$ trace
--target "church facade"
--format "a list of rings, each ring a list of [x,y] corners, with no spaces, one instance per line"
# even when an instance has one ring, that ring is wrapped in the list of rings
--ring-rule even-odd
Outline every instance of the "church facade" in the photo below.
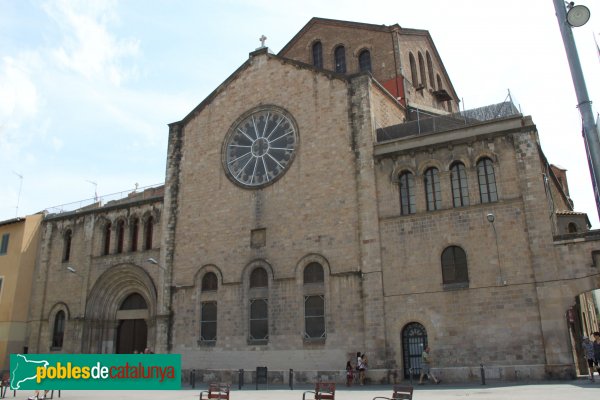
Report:
[[[165,186],[112,204],[47,216],[43,225],[37,277],[30,316],[30,351],[35,352],[130,352],[151,346],[156,352],[182,353],[183,370],[200,369],[208,378],[266,365],[273,373],[295,369],[298,379],[343,379],[344,364],[360,351],[369,357],[369,379],[379,382],[402,379],[419,372],[422,348],[430,344],[440,376],[449,381],[478,380],[480,363],[485,365],[489,379],[571,377],[578,371],[575,350],[581,333],[567,315],[575,313],[586,321],[586,330],[599,329],[595,315],[573,308],[579,295],[600,287],[596,259],[600,245],[584,214],[574,212],[563,171],[550,167],[541,150],[536,125],[508,102],[459,114],[458,98],[428,31],[314,18],[276,55],[261,47],[224,82],[181,121],[170,124]],[[57,318],[65,320],[63,333],[55,330]],[[56,336],[65,336],[58,348]]]

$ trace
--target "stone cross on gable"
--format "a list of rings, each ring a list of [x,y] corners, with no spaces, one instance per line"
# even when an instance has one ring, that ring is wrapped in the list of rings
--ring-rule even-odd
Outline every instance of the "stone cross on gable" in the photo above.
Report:
[[[261,43],[261,48],[264,48],[265,46],[265,42],[267,39],[267,37],[263,35],[261,35],[261,37],[259,39]]]

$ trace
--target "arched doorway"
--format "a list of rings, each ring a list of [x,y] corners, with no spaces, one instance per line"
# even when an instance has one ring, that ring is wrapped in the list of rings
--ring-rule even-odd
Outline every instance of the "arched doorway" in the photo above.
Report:
[[[148,317],[148,311],[146,302],[142,296],[137,293],[131,294],[123,301],[117,314],[117,318],[119,322],[117,336],[117,345],[116,352],[120,354],[133,353],[134,351],[143,352],[147,345],[147,335],[148,331],[146,321]]]
[[[149,274],[143,268],[130,264],[122,264],[110,268],[99,277],[90,291],[86,306],[86,324],[82,338],[82,351],[86,353],[131,353],[135,350],[142,350],[146,347],[156,347],[156,327],[157,293],[155,285]]]
[[[421,369],[421,355],[424,349],[427,345],[427,335],[426,330],[423,325],[413,322],[405,326],[402,331],[402,346],[404,373],[404,378],[410,378],[411,371],[414,378],[419,376]]]

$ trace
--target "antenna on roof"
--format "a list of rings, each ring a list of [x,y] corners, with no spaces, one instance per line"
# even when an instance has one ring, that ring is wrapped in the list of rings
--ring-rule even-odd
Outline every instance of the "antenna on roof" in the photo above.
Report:
[[[98,201],[97,187],[97,183],[93,181],[89,180],[86,180],[86,182],[93,184],[95,188],[94,193],[94,202],[97,203]]]
[[[22,186],[23,180],[23,175],[22,175],[18,173],[13,170],[12,172],[20,178],[19,194],[18,195],[16,209],[16,213],[15,217],[18,217],[18,212],[20,200]]]

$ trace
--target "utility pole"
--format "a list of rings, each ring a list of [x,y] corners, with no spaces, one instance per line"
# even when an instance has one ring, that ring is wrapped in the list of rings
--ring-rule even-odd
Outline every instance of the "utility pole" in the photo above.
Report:
[[[18,212],[20,200],[21,193],[22,189],[23,179],[23,175],[20,174],[14,171],[12,172],[20,178],[20,183],[18,196],[17,200],[16,211],[15,217],[18,217]]]

